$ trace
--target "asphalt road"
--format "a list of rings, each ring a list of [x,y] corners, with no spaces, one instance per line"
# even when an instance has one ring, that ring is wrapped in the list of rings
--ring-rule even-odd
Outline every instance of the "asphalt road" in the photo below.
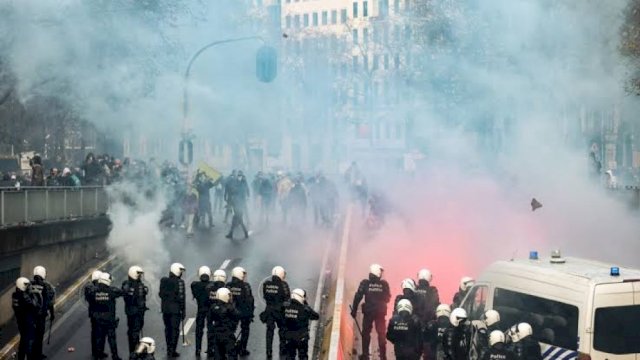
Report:
[[[276,223],[268,227],[258,227],[248,240],[231,240],[224,238],[224,231],[228,230],[226,225],[218,224],[213,230],[197,233],[195,238],[186,240],[179,232],[172,232],[166,245],[173,260],[182,262],[187,269],[185,281],[187,286],[187,317],[185,323],[187,346],[178,345],[178,351],[181,355],[180,359],[195,359],[195,326],[196,304],[191,295],[190,283],[196,279],[198,266],[207,265],[213,270],[221,268],[225,269],[229,279],[231,269],[236,266],[242,266],[247,270],[249,282],[256,298],[255,320],[252,324],[248,349],[251,353],[250,359],[265,358],[265,327],[259,320],[258,315],[265,307],[260,295],[260,283],[271,274],[272,267],[278,265],[285,267],[287,274],[287,280],[292,288],[300,287],[307,290],[310,305],[314,302],[317,285],[323,254],[333,234],[331,230],[316,230],[310,225],[291,227],[285,227]],[[52,335],[51,345],[45,345],[44,351],[49,359],[90,359],[90,326],[86,305],[83,300],[79,300],[64,314],[59,316]],[[165,359],[166,347],[164,336],[164,327],[158,299],[158,283],[149,283],[151,295],[147,305],[150,309],[145,316],[144,336],[150,336],[155,339],[157,344],[156,359]],[[126,317],[122,300],[118,300],[117,310],[120,321],[117,334],[119,356],[127,360],[128,354]],[[126,271],[130,265],[116,262],[116,266],[113,270],[114,286],[119,286],[126,278]],[[274,357],[277,357],[277,334],[274,341]],[[206,348],[206,333],[203,342],[203,352]],[[107,344],[105,352],[110,353]],[[170,264],[166,264],[167,273]]]

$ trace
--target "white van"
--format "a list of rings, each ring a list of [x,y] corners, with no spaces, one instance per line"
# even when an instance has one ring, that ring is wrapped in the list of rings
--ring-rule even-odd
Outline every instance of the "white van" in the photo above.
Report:
[[[538,258],[537,252],[531,252],[530,259],[495,262],[483,272],[465,298],[462,305],[467,311],[471,320],[480,319],[485,310],[496,309],[501,315],[501,327],[502,331],[519,322],[529,322],[533,328],[533,335],[541,344],[544,360],[640,360],[640,270],[615,267],[605,263],[569,257],[563,259],[557,250],[550,258]]]

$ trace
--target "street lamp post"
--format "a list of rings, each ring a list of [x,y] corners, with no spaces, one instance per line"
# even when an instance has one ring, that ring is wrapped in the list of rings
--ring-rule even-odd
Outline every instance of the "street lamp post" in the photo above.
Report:
[[[260,41],[263,45],[258,51],[256,59],[256,75],[261,82],[271,82],[276,77],[277,71],[277,55],[274,49],[265,45],[264,39],[259,36],[250,36],[214,41],[202,47],[191,57],[184,75],[183,108],[182,135],[179,150],[179,161],[186,167],[188,179],[190,176],[190,168],[193,158],[192,151],[193,147],[192,143],[193,135],[190,128],[188,115],[189,111],[189,80],[192,66],[196,59],[205,51],[213,47],[224,44],[231,43],[255,40]],[[185,151],[187,152],[185,160]]]

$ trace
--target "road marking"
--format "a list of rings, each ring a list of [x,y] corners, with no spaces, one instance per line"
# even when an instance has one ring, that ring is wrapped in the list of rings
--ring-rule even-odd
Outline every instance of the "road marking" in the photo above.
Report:
[[[231,262],[231,259],[228,259],[224,260],[224,261],[220,267],[221,270],[225,270]]]
[[[183,331],[184,329],[184,334],[186,336],[193,325],[196,319],[194,318],[189,318],[184,326],[184,327],[180,332],[180,336],[182,336],[183,335]]]

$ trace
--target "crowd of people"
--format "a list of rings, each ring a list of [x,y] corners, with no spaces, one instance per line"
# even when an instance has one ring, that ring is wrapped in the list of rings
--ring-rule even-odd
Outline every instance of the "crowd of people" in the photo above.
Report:
[[[201,266],[198,271],[199,279],[190,283],[191,295],[197,302],[195,355],[201,357],[205,325],[207,332],[206,340],[207,344],[206,356],[216,359],[232,359],[250,356],[247,346],[250,334],[250,325],[255,315],[255,302],[251,287],[247,281],[247,271],[241,267],[233,268],[229,282],[225,270],[212,271],[208,266]],[[142,336],[144,327],[149,289],[143,278],[144,270],[138,266],[131,266],[128,271],[128,277],[120,287],[113,286],[111,274],[97,270],[92,273],[91,282],[84,287],[84,297],[88,304],[88,313],[91,324],[91,351],[93,359],[106,359],[105,343],[108,342],[112,359],[120,360],[116,332],[120,322],[115,312],[119,298],[123,298],[127,323],[128,350],[130,359],[154,359],[156,344],[154,339]],[[280,342],[279,352],[282,359],[307,359],[310,321],[319,320],[319,315],[307,303],[306,291],[298,288],[291,291],[287,282],[285,269],[280,266],[275,266],[269,279],[262,283],[261,293],[266,305],[259,318],[266,326],[266,357],[272,359],[272,347],[276,326]],[[46,280],[46,268],[37,265],[32,282],[24,277],[17,278],[13,298],[13,306],[20,333],[18,360],[43,359],[42,346],[47,317],[53,322],[55,291]],[[160,306],[165,327],[166,356],[172,359],[181,355],[176,351],[186,314],[187,288],[183,278],[185,267],[178,262],[170,266],[168,276],[162,278],[159,287]],[[240,336],[236,338],[236,329],[240,329]]]
[[[467,311],[461,307],[462,302],[474,283],[473,279],[469,277],[461,278],[459,290],[454,296],[451,304],[441,304],[438,289],[432,285],[432,273],[427,269],[420,269],[417,282],[411,278],[404,279],[401,284],[402,293],[395,297],[392,318],[386,323],[387,306],[391,299],[391,294],[388,282],[383,279],[383,268],[378,264],[371,264],[368,278],[361,281],[355,295],[351,309],[351,316],[356,320],[360,303],[364,300],[361,308],[362,316],[362,351],[360,359],[370,359],[369,349],[373,327],[377,331],[380,359],[385,360],[387,352],[386,346],[387,340],[393,344],[396,360],[417,360],[423,358],[427,360],[542,360],[541,348],[538,341],[534,339],[531,325],[524,322],[512,325],[506,333],[500,330],[500,314],[495,310],[487,310],[483,315],[481,320],[469,321]]]

